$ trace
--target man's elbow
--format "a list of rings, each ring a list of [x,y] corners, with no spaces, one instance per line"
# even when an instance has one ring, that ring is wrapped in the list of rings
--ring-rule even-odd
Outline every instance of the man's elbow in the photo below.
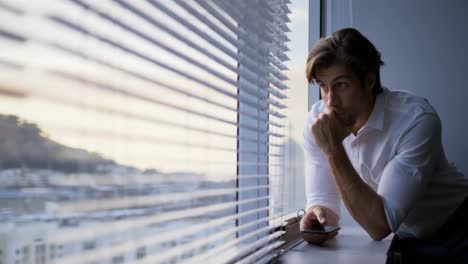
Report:
[[[372,232],[369,232],[369,234],[373,240],[375,240],[379,241],[387,237],[391,232],[390,228],[387,226],[376,230]]]
[[[369,234],[373,240],[377,240],[379,241],[387,237],[391,232],[390,226],[387,220],[384,212],[383,203],[381,203],[380,217],[374,220],[373,224],[372,224],[368,227],[370,227],[368,231]]]

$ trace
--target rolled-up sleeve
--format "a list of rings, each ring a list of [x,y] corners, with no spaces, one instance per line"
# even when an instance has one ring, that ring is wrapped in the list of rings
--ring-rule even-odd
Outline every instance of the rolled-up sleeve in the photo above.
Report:
[[[310,111],[303,130],[304,144],[305,168],[306,175],[305,176],[305,187],[307,203],[307,208],[316,205],[320,205],[328,207],[338,215],[340,215],[340,198],[326,161],[323,155],[315,144],[309,129],[314,120],[313,110]]]
[[[441,127],[440,120],[436,114],[430,113],[425,113],[416,118],[400,137],[397,143],[396,150],[396,154],[383,170],[377,191],[383,200],[385,213],[390,227],[393,232],[397,231],[401,224],[420,198],[427,184],[429,178],[433,175],[435,168],[436,155],[440,155],[441,137]]]

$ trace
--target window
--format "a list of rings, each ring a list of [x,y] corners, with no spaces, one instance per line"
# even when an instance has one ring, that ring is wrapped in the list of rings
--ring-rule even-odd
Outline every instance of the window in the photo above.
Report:
[[[83,243],[83,251],[92,250],[96,248],[96,244],[95,241],[87,241]]]
[[[30,257],[30,248],[29,246],[25,246],[23,247],[23,251],[22,262],[25,263],[29,263]]]
[[[137,249],[136,254],[136,259],[141,259],[145,257],[146,255],[146,247],[141,247]]]
[[[125,262],[125,260],[124,256],[116,256],[112,258],[112,264],[121,264]]]
[[[35,247],[35,259],[34,263],[39,264],[45,264],[46,262],[46,246],[43,244],[37,244]]]
[[[49,259],[51,260],[55,259],[56,255],[56,249],[55,245],[50,245],[49,248]]]
[[[234,1],[223,0],[189,1],[118,0],[108,1],[72,0],[24,1],[1,1],[0,51],[0,219],[8,223],[12,234],[21,226],[58,247],[58,252],[50,251],[65,263],[86,262],[155,262],[177,263],[183,260],[195,263],[208,259],[213,262],[230,262],[242,259],[247,262],[267,261],[277,254],[275,250],[280,244],[282,222],[273,220],[299,207],[295,193],[297,173],[289,172],[296,166],[285,162],[297,152],[293,128],[287,122],[287,96],[293,105],[295,96],[287,84],[289,0],[251,1]],[[46,247],[36,247],[36,261],[45,262]],[[21,237],[25,243],[33,239],[26,234]]]

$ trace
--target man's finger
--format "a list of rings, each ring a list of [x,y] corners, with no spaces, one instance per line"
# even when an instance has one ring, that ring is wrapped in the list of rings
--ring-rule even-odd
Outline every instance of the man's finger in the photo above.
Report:
[[[323,208],[317,207],[314,210],[315,216],[316,214],[317,219],[322,225],[326,224],[327,220],[326,219],[326,214],[325,210],[321,209]]]
[[[332,109],[329,108],[327,107],[321,112],[328,115],[332,113],[333,112]]]
[[[316,214],[313,209],[315,208],[309,208],[306,213],[302,218],[300,222],[300,228],[301,230],[312,229],[315,227],[313,226],[319,225]]]

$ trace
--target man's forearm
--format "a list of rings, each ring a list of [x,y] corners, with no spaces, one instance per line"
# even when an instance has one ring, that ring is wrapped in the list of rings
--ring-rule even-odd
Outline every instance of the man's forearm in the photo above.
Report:
[[[352,216],[369,234],[373,239],[380,240],[387,236],[391,232],[386,219],[382,200],[379,195],[364,182],[362,180],[353,167],[343,147],[342,146],[336,150],[334,154],[327,157],[328,163],[338,189],[348,210]]]

